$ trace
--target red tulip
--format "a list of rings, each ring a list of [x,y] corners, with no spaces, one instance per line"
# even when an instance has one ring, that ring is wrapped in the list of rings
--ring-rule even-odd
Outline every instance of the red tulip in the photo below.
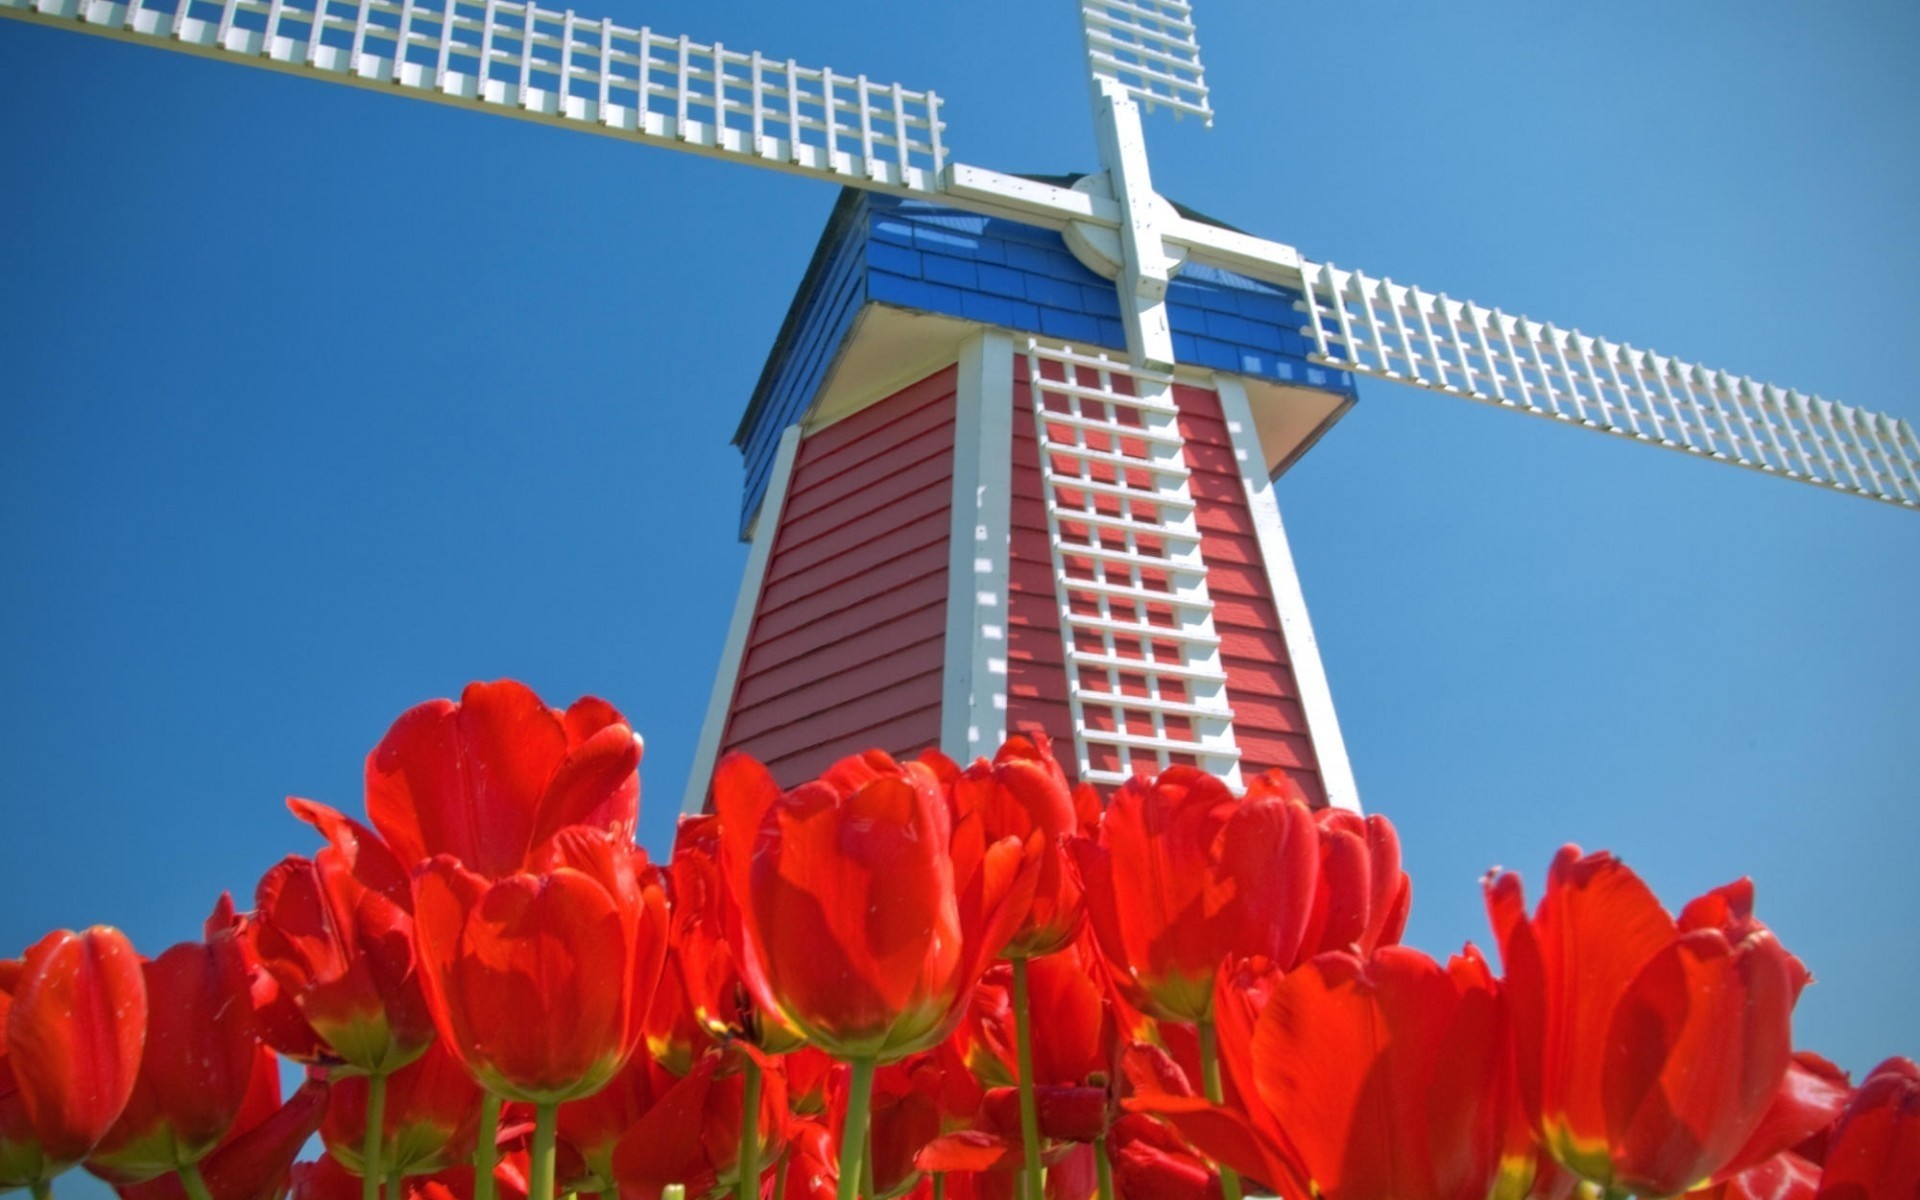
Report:
[[[529,688],[511,681],[468,685],[459,704],[442,699],[419,705],[401,716],[369,757],[365,771],[368,816],[402,863],[410,865],[446,853],[483,876],[496,877],[525,869],[543,843],[568,826],[587,825],[633,839],[638,813],[640,743],[618,712],[599,699],[582,698],[564,712],[547,708]]]
[[[310,1061],[311,1054],[369,1074],[385,1074],[415,1059],[432,1039],[433,1029],[415,972],[411,890],[407,870],[371,830],[323,805],[293,798],[288,807],[324,835],[330,844],[311,859],[291,855],[263,876],[256,893],[256,912],[245,924],[251,950],[307,1030],[282,1019],[262,1019],[261,1035],[283,1053]]]
[[[1417,1200],[1482,1200],[1498,1176],[1509,1103],[1506,1018],[1497,988],[1477,955],[1470,952],[1444,969],[1416,951],[1387,946],[1368,959],[1338,953],[1319,957],[1282,980],[1259,1019],[1251,1051],[1258,1098],[1286,1129],[1317,1188],[1338,1200]],[[1368,1155],[1349,1155],[1350,1144],[1374,1147]]]
[[[617,1189],[613,1160],[620,1138],[639,1123],[681,1080],[645,1053],[636,1053],[609,1084],[590,1096],[561,1105],[557,1115],[557,1134],[561,1149],[579,1162],[562,1174],[561,1190],[587,1193],[606,1193]]]
[[[1041,838],[1040,866],[1032,907],[1003,953],[1008,958],[1049,956],[1072,942],[1084,921],[1082,885],[1067,848],[1067,839],[1078,834],[1092,835],[1099,818],[1099,800],[1090,785],[1071,791],[1045,735],[1015,735],[1002,744],[991,763],[982,758],[962,773],[954,783],[954,805],[958,820],[977,812],[986,840]]]
[[[277,1200],[286,1193],[293,1160],[318,1127],[328,1106],[329,1086],[321,1081],[308,1081],[283,1105],[278,1103],[278,1068],[272,1054],[263,1052],[256,1060],[255,1095],[220,1145],[197,1166],[211,1200]],[[117,1187],[121,1200],[190,1200],[179,1174],[170,1172],[143,1183]],[[357,1200],[360,1186],[354,1180],[352,1196]],[[258,1098],[270,1099],[272,1103],[256,1104]]]
[[[1119,1200],[1221,1200],[1222,1191],[1220,1175],[1172,1130],[1143,1114],[1120,1117],[1109,1138],[1109,1155]]]
[[[1511,1098],[1506,1017],[1497,986],[1472,950],[1444,968],[1414,950],[1389,946],[1364,959],[1348,953],[1326,953],[1276,980],[1243,1051],[1235,1005],[1221,1004],[1222,1057],[1237,1065],[1233,1076],[1252,1083],[1241,1091],[1242,1112],[1149,1098],[1136,1106],[1162,1111],[1189,1140],[1219,1161],[1291,1193],[1305,1193],[1298,1175],[1329,1200],[1484,1200],[1499,1178]]]
[[[981,1089],[961,1061],[943,1045],[941,1049],[880,1068],[874,1077],[871,1116],[872,1196],[881,1200],[906,1194],[918,1180],[917,1154],[931,1141],[972,1121],[981,1102]],[[847,1098],[843,1087],[835,1095],[835,1110],[843,1109]],[[843,1070],[839,1082],[846,1082]]]
[[[1674,1195],[1700,1185],[1732,1161],[1763,1120],[1787,1069],[1791,1051],[1789,1017],[1806,971],[1752,915],[1752,886],[1743,880],[1696,899],[1675,923],[1640,879],[1607,853],[1585,856],[1569,845],[1555,859],[1542,903],[1529,921],[1517,876],[1488,877],[1487,903],[1507,971],[1522,1099],[1547,1148],[1569,1169],[1599,1184],[1652,1196]]]
[[[1312,813],[1320,840],[1319,875],[1312,916],[1298,957],[1302,960],[1328,950],[1346,950],[1366,956],[1381,946],[1397,944],[1407,921],[1411,899],[1411,882],[1401,866],[1398,836],[1391,823],[1379,814],[1363,817],[1347,809],[1325,808]],[[1278,781],[1294,788],[1292,781],[1275,771],[1255,780],[1248,793]]]
[[[229,1134],[247,1100],[261,1048],[253,1019],[246,955],[237,930],[229,923],[230,903],[225,897],[209,924],[206,941],[177,944],[142,966],[148,1000],[148,1030],[137,1081],[125,1110],[87,1159],[88,1170],[115,1184],[133,1184],[200,1162]]]
[[[613,1174],[626,1200],[658,1200],[666,1185],[682,1183],[690,1200],[734,1188],[739,1172],[746,1081],[739,1071],[722,1073],[723,1056],[715,1052],[703,1058],[686,1078],[678,1081],[621,1136],[612,1158]],[[776,1069],[763,1073],[756,1131],[760,1170],[774,1167],[786,1146],[787,1102],[784,1079]]]
[[[1097,960],[1077,943],[1065,951],[1029,962],[1029,998],[1035,1035],[1033,1047],[1034,1079],[1037,1086],[1080,1086],[1093,1074],[1110,1070],[1116,1032],[1104,1001]],[[974,1072],[991,1085],[1013,1084],[1018,1078],[1009,965],[1002,963],[990,968],[977,988],[958,1038],[960,1051]]]
[[[318,1161],[297,1163],[293,1167],[290,1200],[361,1200],[361,1180],[329,1156],[322,1156]],[[405,1177],[389,1200],[471,1200],[474,1194],[472,1166],[461,1166],[430,1175]],[[528,1200],[524,1153],[502,1160],[494,1172],[495,1195],[500,1200]]]
[[[786,1200],[835,1200],[838,1182],[838,1159],[832,1136],[823,1123],[809,1120],[795,1120],[789,1132],[789,1148],[780,1170],[784,1173],[781,1190]]]
[[[1830,1129],[1846,1105],[1852,1091],[1847,1075],[1832,1063],[1810,1052],[1795,1052],[1764,1117],[1735,1158],[1716,1174],[1715,1182],[1724,1181],[1773,1160],[1789,1149],[1804,1150],[1806,1142]],[[1786,1177],[1776,1170],[1759,1178],[1764,1181],[1785,1183]],[[1764,1182],[1755,1182],[1752,1186],[1771,1186]]]
[[[744,755],[729,755],[716,772],[713,794],[722,825],[722,869],[739,911],[742,934],[740,972],[759,1006],[778,1015],[821,1048],[845,1059],[891,1061],[938,1044],[958,1022],[974,980],[1007,943],[1031,902],[1041,844],[1009,838],[988,843],[974,820],[956,833],[943,779],[958,773],[938,756],[902,765],[878,751],[836,764],[821,780],[783,794],[764,767]]]
[[[1284,797],[1276,787],[1263,787],[1239,801],[1215,778],[1190,767],[1172,767],[1155,779],[1135,776],[1114,794],[1095,841],[1073,843],[1085,885],[1088,913],[1115,984],[1131,1004],[1159,1019],[1194,1022],[1209,1019],[1214,972],[1225,957],[1261,955],[1281,965],[1294,962],[1312,916],[1321,850],[1312,813],[1296,789]]]
[[[1790,1151],[1779,1153],[1716,1184],[1687,1193],[1687,1200],[1814,1200],[1820,1184],[1821,1166],[1798,1154]]]
[[[835,1063],[831,1056],[816,1048],[804,1047],[781,1056],[780,1061],[787,1083],[790,1108],[796,1116],[809,1117],[825,1113],[828,1107]]]
[[[738,912],[720,870],[720,819],[712,813],[683,817],[678,826],[670,868],[674,897],[672,950],[695,1022],[709,1035],[723,1044],[742,1040],[771,1054],[789,1054],[804,1042],[774,1014],[755,1005],[738,969],[736,950],[741,938]]]
[[[1889,1058],[1874,1068],[1856,1091],[1837,1122],[1828,1149],[1818,1191],[1819,1200],[1911,1200],[1920,1195],[1920,1067],[1906,1058]]]
[[[546,1105],[590,1095],[615,1075],[641,1043],[644,1019],[660,975],[666,946],[667,912],[659,875],[625,836],[572,827],[549,839],[531,871],[490,880],[444,854],[418,867],[415,877],[416,929],[423,987],[437,1028],[447,1047],[488,1090],[509,1099]]]
[[[377,1170],[381,1176],[433,1174],[469,1160],[474,1150],[483,1094],[460,1062],[436,1041],[420,1058],[386,1077]],[[336,1082],[321,1133],[330,1154],[355,1173],[364,1173],[369,1083],[365,1077],[351,1076]]]
[[[19,960],[0,961],[0,1190],[43,1184],[84,1158],[119,1117],[134,1088],[147,1026],[147,995],[138,958],[124,934],[107,927],[95,927],[79,934],[59,930],[44,937]]]

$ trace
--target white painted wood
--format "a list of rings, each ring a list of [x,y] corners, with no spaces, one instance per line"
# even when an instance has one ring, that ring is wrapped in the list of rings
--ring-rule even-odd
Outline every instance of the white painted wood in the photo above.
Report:
[[[747,561],[709,702],[697,742],[681,810],[684,815],[703,811],[747,645],[788,492],[803,429],[797,424],[786,428],[778,445],[768,486],[754,525]]]
[[[1175,361],[1170,323],[1164,304],[1172,269],[1156,218],[1159,205],[1153,191],[1139,111],[1123,85],[1111,77],[1096,78],[1095,125],[1101,160],[1107,171],[1110,192],[1118,210],[1122,265],[1117,282],[1121,313],[1134,368],[1151,372],[1170,372]]]
[[[1177,762],[1190,762],[1239,787],[1239,758],[1198,528],[1170,376],[1133,370],[1100,354],[1086,354],[1029,340],[1025,348],[1078,773],[1084,781],[1117,785],[1138,771],[1156,773]],[[1117,770],[1093,764],[1096,746],[1114,750]]]
[[[191,0],[164,0],[166,10],[126,0],[0,0],[0,15],[357,86],[378,86],[404,95],[691,151],[896,193],[931,193],[939,188],[944,161],[936,95],[889,85],[850,87],[854,79],[795,68],[771,86],[762,113],[725,100],[725,48],[623,28],[606,21],[581,21],[523,0],[475,0],[462,11],[456,0],[357,0],[350,17],[327,9],[328,0],[224,0],[194,16]],[[567,83],[575,61],[598,59],[601,103],[570,103]],[[432,68],[408,62],[405,49],[413,29],[439,26],[439,60]],[[671,83],[645,80],[644,66],[656,44],[678,52]],[[322,30],[350,30],[350,45],[341,48],[321,42]],[[712,107],[713,120],[690,120],[688,106]],[[887,155],[873,153],[872,144],[902,139]],[[496,37],[520,44],[517,54],[496,48]],[[511,78],[493,78],[494,65],[511,65]],[[637,77],[613,71],[613,64],[635,67]]]
[[[1325,790],[1330,804],[1357,812],[1362,811],[1357,788],[1334,707],[1331,693],[1289,547],[1245,388],[1235,376],[1215,375],[1214,385],[1242,480],[1256,538]]]
[[[1916,442],[1910,424],[1890,417],[1844,409],[1839,419],[1827,418],[1828,408],[1801,393],[1440,295],[1308,261],[1301,266],[1306,320],[1300,331],[1312,339],[1311,360],[1333,367],[1438,391],[1911,509],[1920,508],[1920,462],[1909,448]]]
[[[955,439],[940,743],[943,752],[963,764],[995,752],[1007,735],[1008,610],[1014,350],[1010,334],[985,329],[962,346],[956,373]]]
[[[1113,81],[1148,110],[1164,105],[1178,116],[1194,114],[1210,125],[1212,117],[1190,4],[1186,0],[1082,0],[1081,13],[1090,70],[1096,80]]]

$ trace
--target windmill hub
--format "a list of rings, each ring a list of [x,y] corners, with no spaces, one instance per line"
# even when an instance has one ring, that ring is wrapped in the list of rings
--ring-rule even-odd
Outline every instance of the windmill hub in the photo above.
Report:
[[[1081,263],[1104,279],[1117,280],[1124,269],[1124,247],[1118,230],[1112,227],[1076,220],[1068,223],[1062,232],[1068,248]],[[1085,175],[1072,185],[1072,190],[1110,201],[1113,195],[1109,177],[1104,173]],[[1151,199],[1152,219],[1156,225],[1165,225],[1176,215],[1173,205],[1155,192]],[[1184,246],[1168,245],[1166,249],[1168,276],[1176,275],[1185,264],[1186,250]]]

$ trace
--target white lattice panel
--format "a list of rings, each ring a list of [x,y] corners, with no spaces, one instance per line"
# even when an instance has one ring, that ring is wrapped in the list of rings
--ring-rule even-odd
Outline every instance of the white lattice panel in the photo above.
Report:
[[[1176,764],[1197,765],[1237,784],[1238,759],[1200,537],[1170,379],[1135,371],[1109,359],[1028,343],[1031,394],[1080,778],[1110,784]]]
[[[1920,442],[1909,422],[1834,402],[1411,287],[1322,264],[1303,263],[1305,309],[1318,363],[1502,406],[1905,507],[1920,507]]]
[[[650,141],[888,190],[931,192],[945,161],[936,95],[727,48],[508,0],[306,0],[306,7],[289,0],[0,0],[1,14],[233,61],[263,66],[637,140]]]
[[[1092,75],[1116,80],[1148,111],[1163,105],[1179,115],[1194,114],[1211,124],[1212,115],[1190,5],[1186,0],[1082,0],[1081,13]]]

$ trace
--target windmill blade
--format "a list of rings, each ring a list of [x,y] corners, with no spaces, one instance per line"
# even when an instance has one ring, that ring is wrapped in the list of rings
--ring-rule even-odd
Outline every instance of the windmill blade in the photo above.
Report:
[[[1377,378],[1410,384],[1904,507],[1920,509],[1920,442],[1908,422],[1648,351],[1325,264],[1300,263],[1313,361]]]
[[[877,190],[922,193],[935,192],[945,157],[937,95],[735,50],[539,7],[528,0],[0,0],[0,15],[621,138],[689,150]]]
[[[1212,115],[1189,0],[1082,0],[1081,12],[1090,70],[1094,78],[1112,78],[1150,113],[1157,106],[1167,107],[1178,117],[1192,113],[1211,125]]]

